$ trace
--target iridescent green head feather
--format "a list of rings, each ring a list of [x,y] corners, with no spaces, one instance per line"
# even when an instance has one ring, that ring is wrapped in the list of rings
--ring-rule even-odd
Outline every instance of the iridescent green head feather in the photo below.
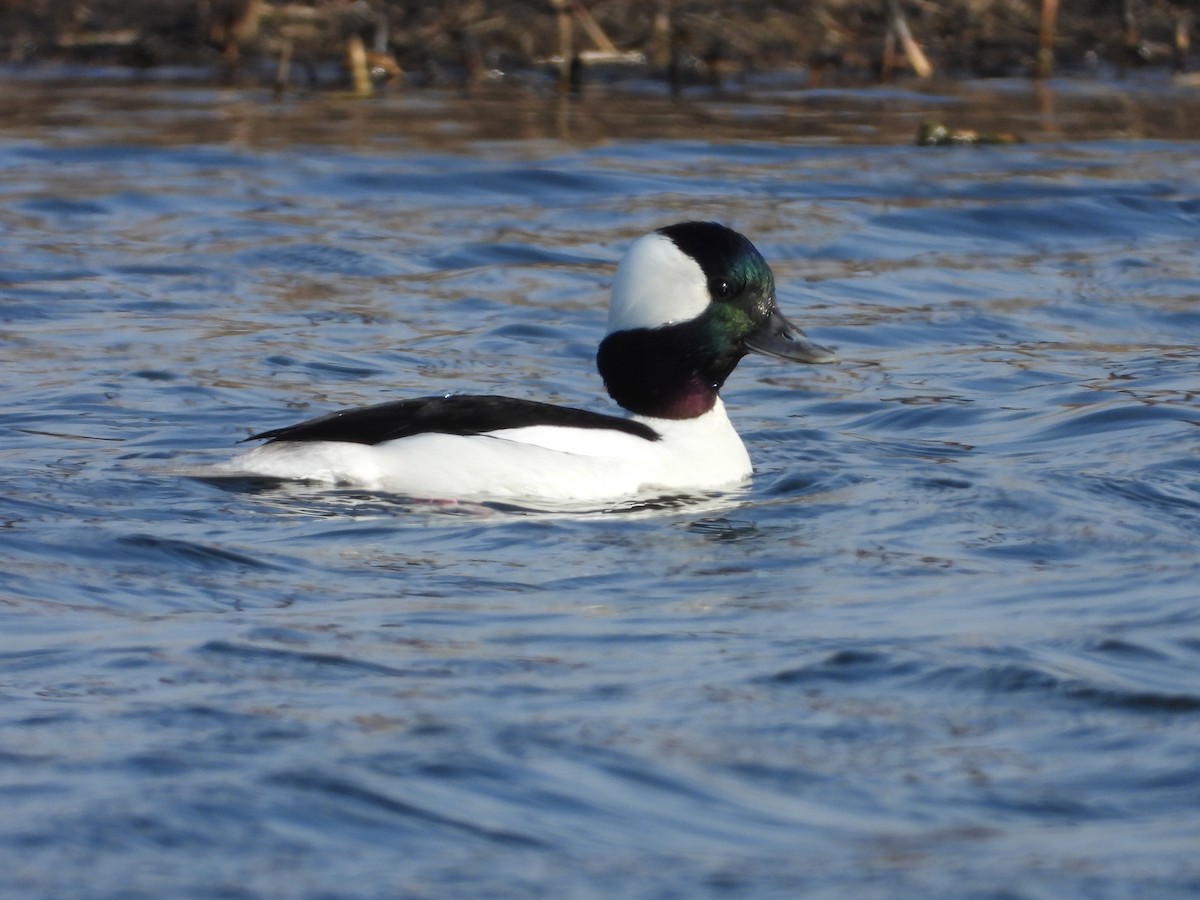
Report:
[[[745,354],[752,351],[803,362],[829,362],[837,358],[832,352],[811,342],[779,312],[775,298],[775,281],[769,265],[750,241],[737,232],[713,222],[686,222],[665,227],[636,241],[618,267],[610,308],[609,334],[601,345],[597,362],[611,396],[627,409],[650,417],[691,418],[711,409],[726,378]]]

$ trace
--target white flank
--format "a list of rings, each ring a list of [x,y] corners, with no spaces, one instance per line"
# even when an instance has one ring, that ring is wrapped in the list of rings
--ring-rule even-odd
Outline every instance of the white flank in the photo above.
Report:
[[[733,485],[750,476],[750,460],[720,401],[702,417],[688,420],[643,419],[663,436],[654,443],[623,432],[542,426],[513,429],[473,436],[422,434],[374,446],[337,442],[280,442],[263,445],[222,465],[220,474],[227,476],[258,476],[346,485],[428,499],[535,499],[555,501],[610,501],[649,492],[706,490]]]

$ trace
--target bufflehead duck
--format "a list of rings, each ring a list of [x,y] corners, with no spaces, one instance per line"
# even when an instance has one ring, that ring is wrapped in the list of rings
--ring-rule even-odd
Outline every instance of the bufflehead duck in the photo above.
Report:
[[[612,288],[607,334],[599,346],[597,365],[609,395],[631,416],[627,418],[522,399],[485,395],[457,395],[417,398],[346,410],[251,436],[267,443],[225,464],[232,474],[355,486],[418,498],[454,500],[525,500],[576,503],[620,500],[647,494],[714,489],[743,481],[752,471],[748,453],[728,418],[718,390],[748,351],[804,363],[836,362],[835,353],[811,341],[778,311],[772,270],[752,243],[738,232],[712,222],[684,222],[659,229],[635,241],[618,266]]]

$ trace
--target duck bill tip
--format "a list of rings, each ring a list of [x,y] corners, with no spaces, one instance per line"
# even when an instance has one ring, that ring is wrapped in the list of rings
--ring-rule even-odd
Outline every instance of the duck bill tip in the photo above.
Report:
[[[827,364],[839,362],[840,358],[836,352],[809,339],[798,328],[793,326],[750,336],[745,342],[747,349],[763,355],[806,364]]]

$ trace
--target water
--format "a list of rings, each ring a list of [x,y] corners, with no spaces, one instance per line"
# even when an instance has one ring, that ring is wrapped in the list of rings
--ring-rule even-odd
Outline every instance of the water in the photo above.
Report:
[[[41,94],[35,113],[11,114],[0,148],[0,340],[4,402],[0,466],[0,886],[16,897],[1175,897],[1200,893],[1200,407],[1200,156],[1191,140],[1131,140],[1128,120],[1082,115],[1093,94],[1021,120],[1052,134],[1018,147],[930,150],[907,145],[919,116],[966,114],[954,97],[819,96],[809,101],[813,133],[793,138],[796,103],[677,106],[659,134],[598,137],[590,112],[535,100],[483,118],[488,101],[421,94],[370,105],[311,99],[283,105],[166,87]],[[442,391],[497,391],[606,408],[591,363],[614,259],[636,234],[685,217],[718,218],[747,232],[774,266],[783,309],[844,359],[816,369],[748,358],[724,392],[758,469],[746,488],[696,503],[573,517],[305,488],[236,491],[176,476],[174,467],[227,458],[244,435],[342,406]],[[1196,121],[1196,94],[1158,93],[1176,123]],[[634,102],[621,120],[652,130]]]

